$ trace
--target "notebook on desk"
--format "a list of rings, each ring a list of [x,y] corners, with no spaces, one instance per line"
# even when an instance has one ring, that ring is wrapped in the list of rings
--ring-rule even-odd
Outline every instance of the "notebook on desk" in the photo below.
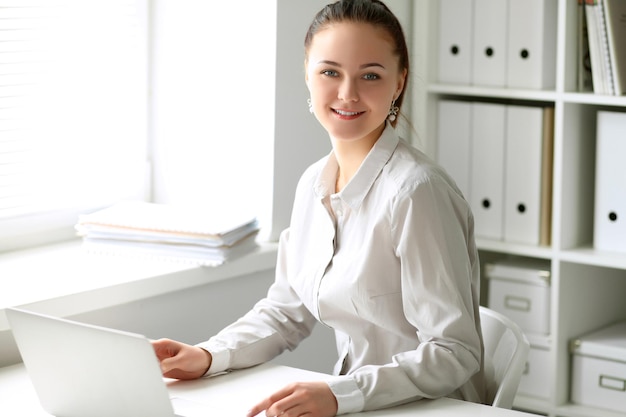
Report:
[[[52,415],[72,417],[138,417],[142,416],[159,417],[183,417],[223,415],[222,410],[217,410],[207,404],[202,404],[182,398],[170,398],[150,341],[141,335],[95,326],[18,309],[7,309],[6,314],[23,361],[44,410]]]

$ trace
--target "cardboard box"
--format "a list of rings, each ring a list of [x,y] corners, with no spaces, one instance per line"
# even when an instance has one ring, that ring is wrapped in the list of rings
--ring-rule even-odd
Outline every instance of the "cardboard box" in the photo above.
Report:
[[[488,307],[505,315],[517,323],[525,333],[550,334],[550,308],[551,288],[550,283],[551,273],[549,260],[541,260],[511,259],[486,264],[485,269],[485,275],[489,282]]]
[[[571,401],[577,404],[607,409],[619,412],[626,412],[626,320],[611,325],[573,340],[570,346],[572,359]]]

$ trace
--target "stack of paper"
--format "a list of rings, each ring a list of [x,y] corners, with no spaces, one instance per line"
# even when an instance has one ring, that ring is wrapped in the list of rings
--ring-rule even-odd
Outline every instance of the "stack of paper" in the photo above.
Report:
[[[257,245],[255,238],[260,228],[257,219],[251,215],[242,215],[232,210],[223,210],[211,212],[207,210],[184,208],[167,205],[134,201],[125,201],[93,213],[80,216],[76,228],[83,241],[84,245],[90,252],[129,253],[155,255],[164,258],[189,261],[205,265],[218,265],[232,258],[252,251]]]

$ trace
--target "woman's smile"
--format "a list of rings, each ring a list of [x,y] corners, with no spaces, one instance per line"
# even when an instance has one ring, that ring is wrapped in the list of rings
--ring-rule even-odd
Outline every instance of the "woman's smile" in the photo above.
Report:
[[[363,111],[352,111],[340,109],[331,108],[331,109],[338,117],[339,118],[345,120],[354,120],[366,112]]]

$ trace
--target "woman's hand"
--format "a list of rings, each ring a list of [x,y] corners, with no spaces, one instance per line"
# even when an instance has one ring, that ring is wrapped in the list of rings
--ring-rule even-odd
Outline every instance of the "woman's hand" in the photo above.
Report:
[[[151,342],[160,364],[163,376],[170,378],[181,379],[195,379],[204,375],[208,370],[212,361],[212,355],[207,351],[198,347],[175,341],[168,339],[160,339]]]
[[[335,416],[338,408],[336,399],[326,382],[300,382],[290,384],[273,394],[256,405],[248,412],[247,417],[252,417],[265,410],[265,415],[269,417],[277,416],[286,417],[296,417],[305,415],[308,417],[330,417]]]

